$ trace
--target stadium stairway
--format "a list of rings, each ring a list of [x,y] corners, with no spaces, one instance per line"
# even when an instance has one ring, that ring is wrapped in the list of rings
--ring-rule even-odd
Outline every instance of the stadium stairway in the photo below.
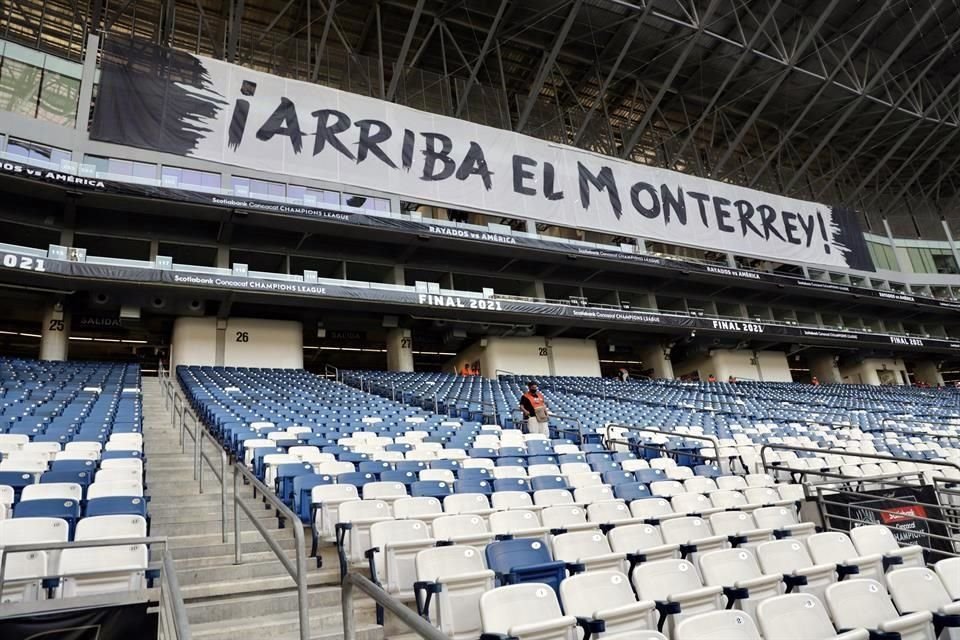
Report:
[[[180,451],[179,431],[171,427],[170,413],[166,410],[160,385],[156,378],[143,378],[144,449],[147,460],[147,493],[150,497],[151,535],[166,537],[173,556],[194,640],[263,640],[299,640],[297,597],[294,583],[260,534],[241,511],[243,564],[234,564],[233,523],[233,505],[228,501],[228,543],[222,543],[219,483],[207,467],[205,475],[205,492],[200,495],[198,484],[193,478],[192,443],[190,436],[186,436],[186,453]],[[339,578],[335,550],[331,547],[324,550],[323,568],[317,569],[314,559],[308,557],[311,638],[329,640],[342,639]],[[243,499],[294,561],[295,542],[291,528],[280,529],[272,508],[267,509],[249,486],[243,486]],[[382,640],[384,631],[374,623],[374,603],[357,598],[357,631],[359,640]],[[228,468],[228,499],[232,500],[232,477]],[[306,546],[309,554],[309,528],[306,532]]]

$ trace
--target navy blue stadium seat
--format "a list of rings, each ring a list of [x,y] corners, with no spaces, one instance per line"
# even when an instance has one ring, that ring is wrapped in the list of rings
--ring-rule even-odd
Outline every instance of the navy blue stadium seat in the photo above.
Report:
[[[455,491],[458,493],[480,493],[488,496],[493,493],[493,483],[489,480],[478,480],[460,479],[455,484]]]
[[[485,553],[488,568],[495,572],[497,583],[503,585],[525,583],[545,583],[559,593],[559,586],[566,576],[566,563],[553,560],[545,544],[541,540],[527,539],[515,539],[494,542],[486,546]]]
[[[44,517],[59,518],[65,520],[69,524],[70,539],[72,540],[76,523],[80,516],[80,505],[78,501],[70,499],[39,499],[18,502],[14,506],[13,518],[36,517]]]
[[[637,482],[625,483],[614,485],[614,494],[616,498],[621,499],[628,502],[633,500],[650,497],[652,495],[647,485]]]
[[[524,478],[503,478],[499,479],[495,479],[493,484],[495,492],[508,491],[515,491],[530,492],[531,490],[528,480]]]
[[[530,479],[532,490],[536,491],[540,490],[559,489],[569,489],[569,488],[564,477],[560,476],[538,476]]]
[[[410,489],[410,495],[414,497],[435,497],[442,500],[442,498],[453,493],[453,487],[451,483],[440,481],[418,481],[411,484]]]

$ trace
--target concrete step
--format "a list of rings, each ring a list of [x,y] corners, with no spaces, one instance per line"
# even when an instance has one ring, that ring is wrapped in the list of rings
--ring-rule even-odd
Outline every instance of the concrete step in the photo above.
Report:
[[[250,618],[286,612],[296,612],[298,608],[297,594],[295,589],[281,589],[274,591],[261,590],[253,594],[246,594],[238,596],[223,596],[190,600],[185,604],[191,625],[213,622],[231,621],[240,618]],[[318,611],[324,608],[339,607],[340,601],[340,588],[336,586],[322,586],[309,589],[308,597],[310,611]]]
[[[263,638],[267,637],[271,640],[300,640],[298,615],[295,612],[269,615],[226,622],[191,624],[192,637],[203,640],[236,640],[240,638]],[[331,610],[324,612],[311,612],[309,618],[310,640],[339,640],[343,638],[342,629],[343,623],[339,610]],[[360,611],[357,616],[356,629],[358,640],[380,640],[384,637],[382,628],[373,623],[374,617],[373,613]]]
[[[205,584],[282,576],[287,577],[286,569],[278,562],[274,554],[270,554],[255,562],[248,553],[244,558],[244,562],[238,565],[232,564],[233,559],[232,555],[226,564],[215,566],[193,566],[185,570],[178,569],[178,576],[182,587]],[[326,569],[314,569],[315,565],[310,558],[307,565],[311,570],[311,577],[316,576],[314,584],[337,585],[339,580],[339,571],[335,564]],[[289,559],[293,560],[293,553]]]
[[[209,534],[215,534],[219,536],[222,530],[222,524],[218,513],[217,520],[182,522],[152,522],[151,531],[153,535],[173,537],[198,536]],[[286,527],[281,529],[276,518],[258,519],[274,538],[294,535]],[[255,527],[245,515],[241,514],[240,531],[256,531]],[[232,532],[232,514],[228,513],[228,530]],[[309,533],[305,533],[305,537],[309,537]]]
[[[249,594],[257,594],[278,590],[295,588],[296,583],[281,566],[282,575],[271,575],[210,582],[204,582],[188,585],[181,585],[181,591],[185,600],[190,600],[228,595]],[[339,573],[335,570],[323,570],[309,573],[306,578],[308,587],[333,586],[339,586]]]

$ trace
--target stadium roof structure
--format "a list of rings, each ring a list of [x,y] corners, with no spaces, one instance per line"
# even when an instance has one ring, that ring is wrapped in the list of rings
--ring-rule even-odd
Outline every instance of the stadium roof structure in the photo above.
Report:
[[[960,231],[960,216],[955,211],[960,193],[960,8],[957,0],[52,0],[7,0],[0,22],[1,37],[79,60],[87,34],[97,32],[109,38],[140,37],[280,75],[318,83],[644,163],[807,199],[846,204],[860,211],[867,231],[883,234],[885,221],[895,236],[940,239]]]

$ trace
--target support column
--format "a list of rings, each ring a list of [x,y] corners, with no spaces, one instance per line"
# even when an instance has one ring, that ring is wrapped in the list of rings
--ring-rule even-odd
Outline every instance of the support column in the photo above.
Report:
[[[386,343],[387,353],[387,367],[389,371],[414,372],[413,347],[411,332],[409,329],[394,328],[387,331]]]
[[[659,343],[652,343],[640,349],[638,353],[640,360],[642,360],[644,369],[652,369],[651,377],[658,379],[674,379],[673,365],[668,351]]]
[[[68,352],[70,328],[70,316],[59,303],[47,307],[44,312],[41,329],[40,360],[63,361],[68,360]]]
[[[916,381],[924,382],[932,387],[939,385],[944,384],[944,380],[938,367],[936,362],[927,360],[916,362],[913,374]]]
[[[811,377],[817,377],[820,383],[825,384],[833,384],[842,382],[842,377],[838,366],[834,359],[834,356],[829,354],[820,354],[822,355],[810,356],[808,359]]]

